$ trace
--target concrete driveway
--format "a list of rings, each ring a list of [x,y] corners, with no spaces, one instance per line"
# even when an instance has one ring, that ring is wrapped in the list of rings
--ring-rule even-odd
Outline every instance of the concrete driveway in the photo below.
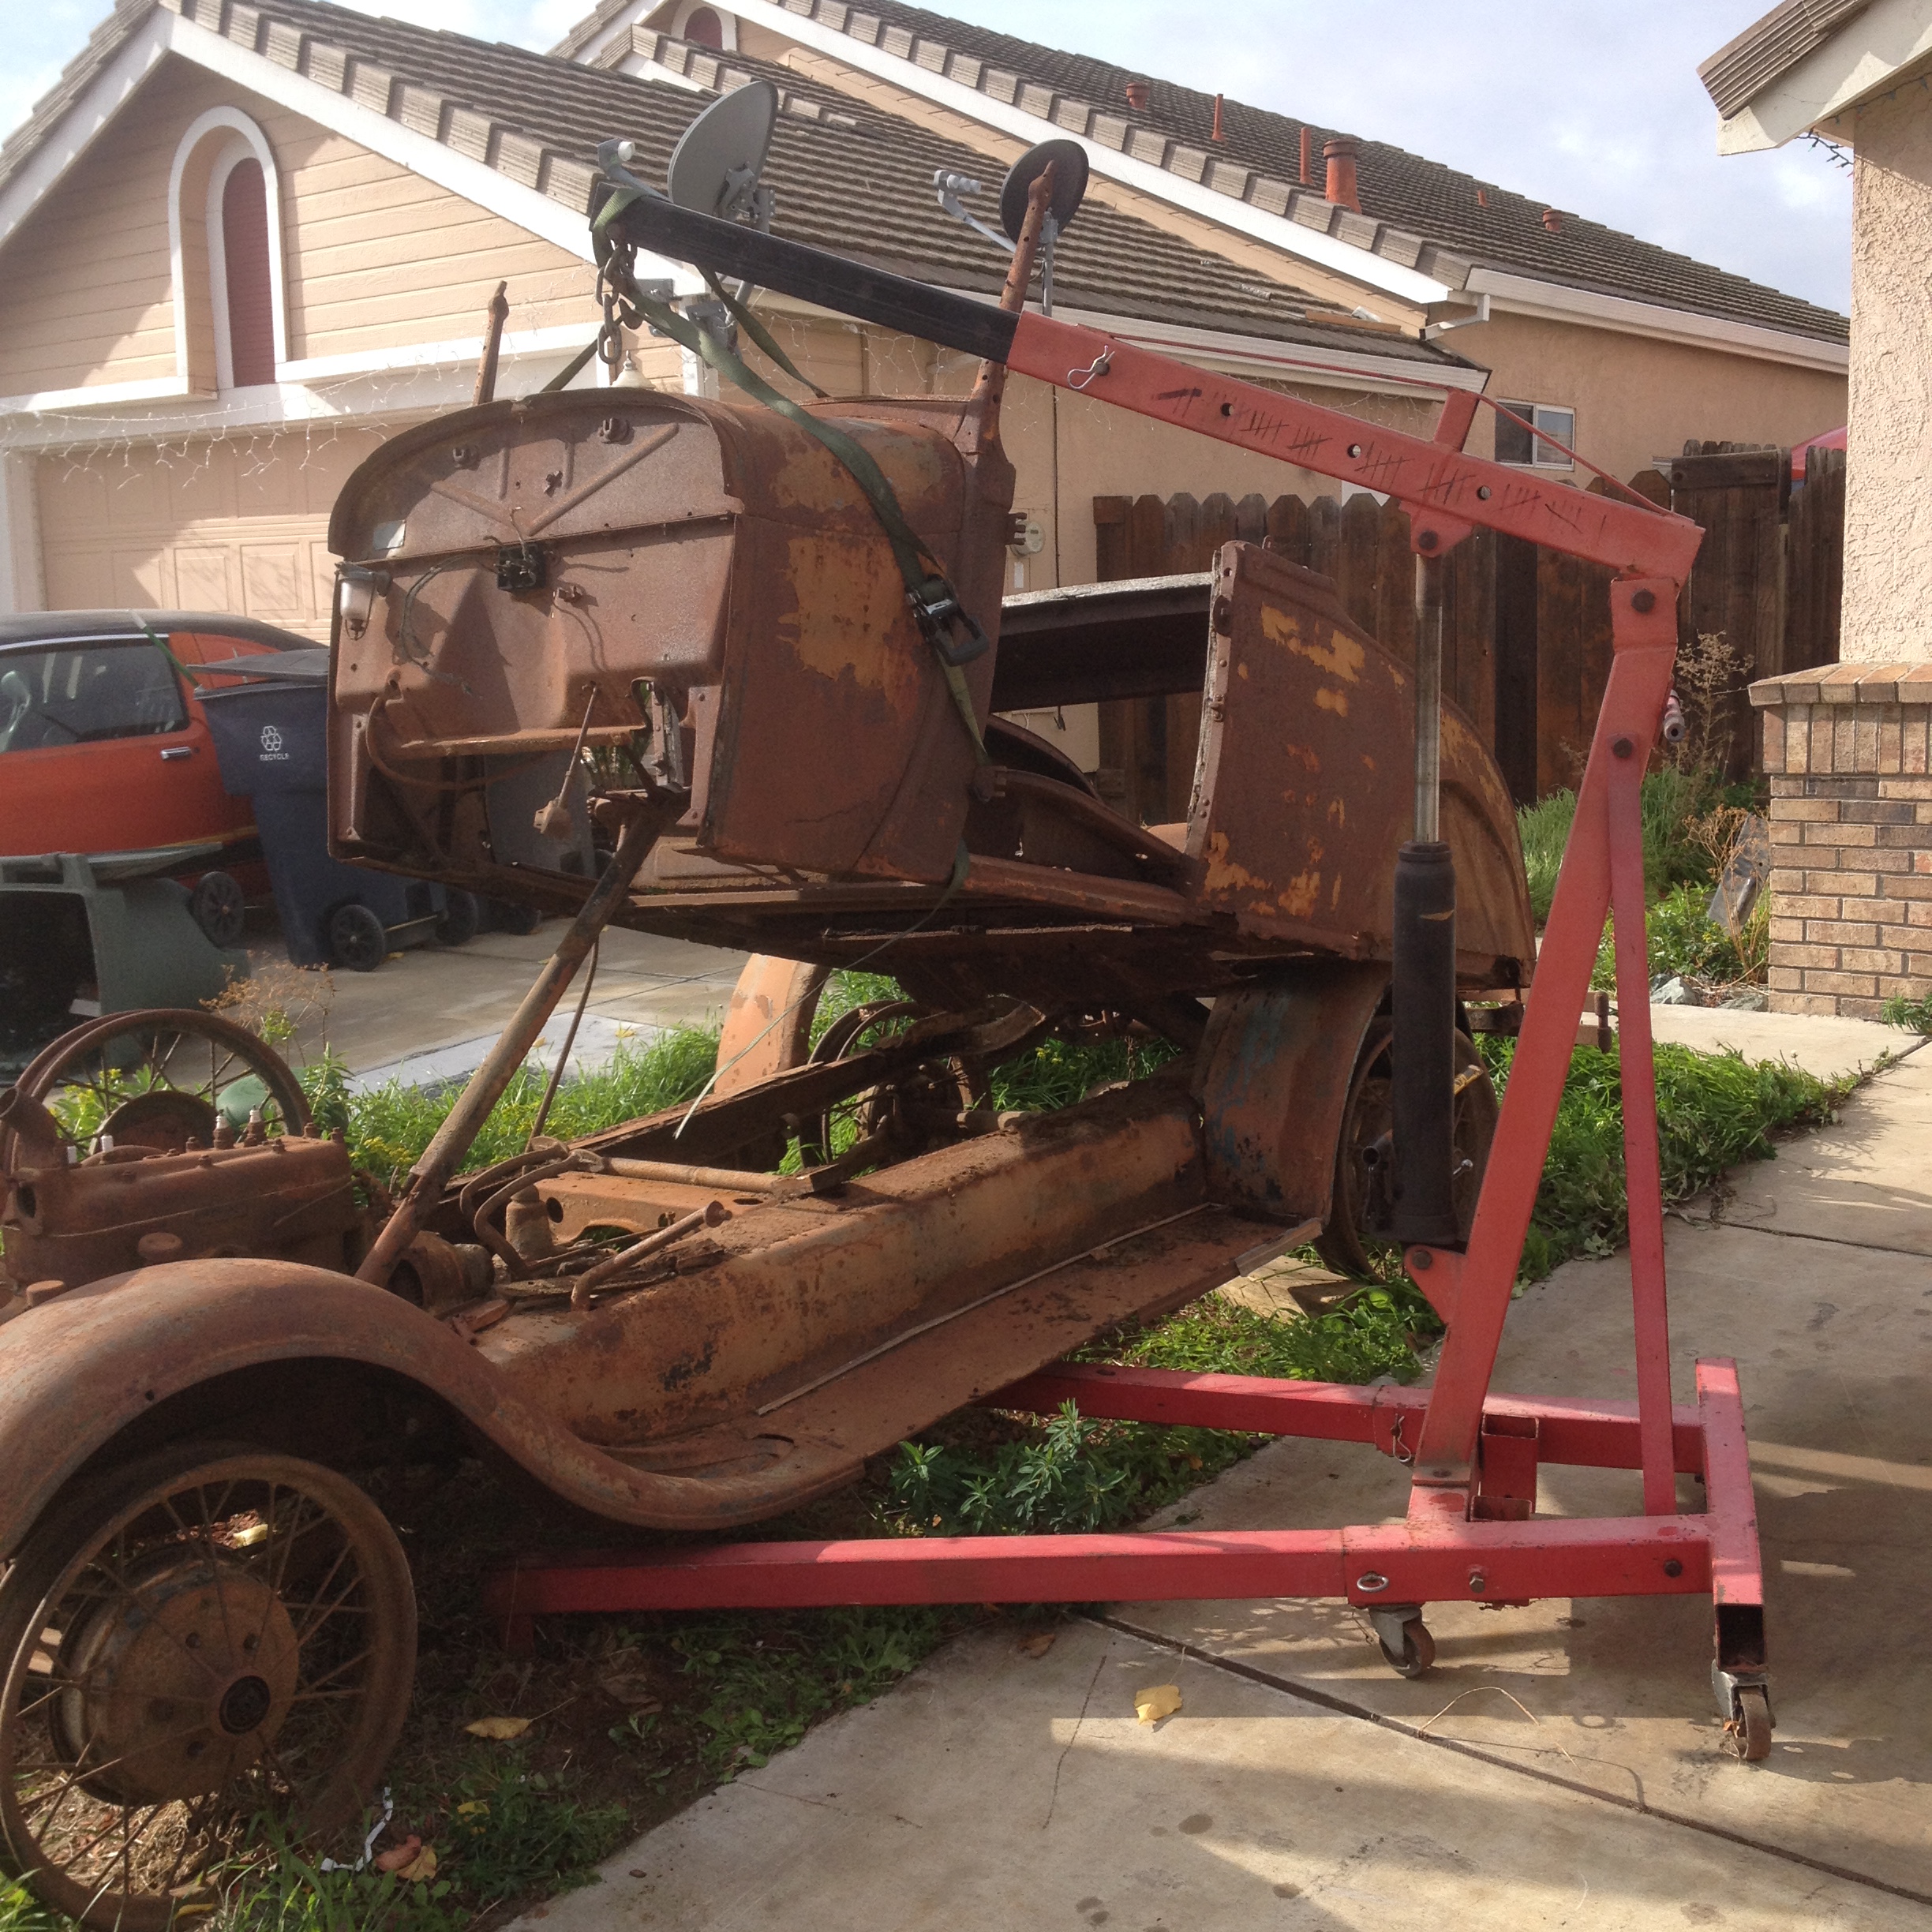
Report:
[[[1764,1547],[1777,1735],[1769,1761],[1747,1768],[1726,1755],[1708,1683],[1709,1609],[1703,1599],[1555,1600],[1515,1610],[1437,1606],[1436,1670],[1413,1683],[1388,1672],[1359,1618],[1342,1604],[1285,1601],[1124,1606],[1068,1625],[1043,1659],[1022,1654],[998,1624],[951,1646],[889,1694],[689,1809],[611,1861],[603,1884],[541,1908],[545,1932],[597,1928],[1075,1928],[1384,1927],[1401,1915],[1474,1927],[1932,1927],[1932,1661],[1920,1653],[1932,1498],[1923,1391],[1932,1384],[1932,1052],[1917,1050],[1868,1084],[1826,1128],[1668,1223],[1673,1358],[1681,1400],[1698,1354],[1733,1354],[1741,1363]],[[1632,1391],[1627,1267],[1621,1258],[1569,1264],[1512,1309],[1496,1386],[1511,1393],[1619,1396]],[[1402,1471],[1359,1447],[1278,1443],[1171,1511],[1199,1528],[1372,1522],[1402,1513]],[[1751,1052],[1778,1041],[1823,1072],[1907,1036],[1728,1014],[1691,1024],[1750,1023]],[[1634,1507],[1634,1477],[1559,1469],[1545,1477],[1539,1509],[1567,1515]],[[1181,1687],[1182,1709],[1155,1728],[1135,1721],[1133,1692],[1159,1683]]]

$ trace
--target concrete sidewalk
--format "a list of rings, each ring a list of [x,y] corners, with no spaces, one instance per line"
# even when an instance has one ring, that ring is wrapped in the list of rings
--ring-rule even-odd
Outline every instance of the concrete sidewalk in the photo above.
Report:
[[[433,1084],[464,1078],[481,1062],[565,930],[563,921],[551,921],[530,936],[489,932],[459,948],[416,948],[390,958],[374,972],[332,972],[333,997],[327,1013],[301,1028],[299,1050],[314,1054],[325,1043],[346,1062],[361,1086]],[[746,955],[612,927],[602,936],[597,976],[572,1062],[587,1065],[608,1058],[620,1040],[682,1026],[714,1027],[723,1015]],[[573,986],[544,1035],[548,1046],[533,1057],[547,1061],[560,1046],[578,994]]]
[[[1765,1557],[1777,1741],[1766,1763],[1746,1768],[1724,1754],[1709,1684],[1709,1608],[1703,1598],[1544,1601],[1519,1610],[1436,1606],[1436,1668],[1414,1683],[1387,1672],[1363,1622],[1342,1604],[1291,1601],[1118,1606],[1105,1622],[1074,1622],[1037,1661],[994,1628],[951,1646],[893,1692],[671,1820],[612,1862],[602,1885],[545,1908],[545,1932],[621,1927],[1026,1928],[1063,1924],[1214,1932],[1253,1926],[1380,1928],[1410,1912],[1472,1927],[1932,1927],[1932,1664],[1920,1649],[1932,1492],[1922,1395],[1932,1377],[1932,1054],[1882,1028],[1829,1039],[1808,1020],[1699,1013],[1693,1024],[1749,1024],[1747,1046],[1836,1070],[1885,1046],[1908,1055],[1852,1099],[1838,1124],[1790,1146],[1668,1226],[1675,1377],[1683,1400],[1698,1354],[1736,1356],[1747,1399]],[[1627,1266],[1622,1258],[1568,1265],[1512,1309],[1495,1386],[1520,1393],[1627,1397],[1633,1389]],[[1279,1442],[1171,1511],[1194,1528],[1339,1525],[1400,1517],[1405,1472],[1357,1447]],[[1555,1515],[1634,1509],[1634,1476],[1560,1470],[1546,1473],[1538,1509]],[[1181,1712],[1151,1729],[1134,1720],[1133,1691],[1165,1682],[1181,1687]]]

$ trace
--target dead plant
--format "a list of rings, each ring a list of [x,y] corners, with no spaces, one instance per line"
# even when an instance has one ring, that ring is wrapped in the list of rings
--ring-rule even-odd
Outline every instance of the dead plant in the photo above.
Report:
[[[320,1025],[332,1005],[335,988],[331,975],[325,967],[300,968],[284,961],[258,964],[246,979],[235,979],[230,968],[223,991],[201,1003],[206,1009],[246,1028],[279,1051],[283,1050],[304,1028]]]
[[[1735,742],[1738,696],[1750,677],[1753,666],[1723,632],[1701,633],[1679,649],[1675,685],[1687,726],[1683,739],[1665,754],[1680,771],[1728,771]]]

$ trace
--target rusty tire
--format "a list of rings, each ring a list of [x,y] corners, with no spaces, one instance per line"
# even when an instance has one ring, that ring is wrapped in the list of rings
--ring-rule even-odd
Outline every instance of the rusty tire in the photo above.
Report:
[[[1375,1228],[1384,1206],[1376,1197],[1377,1182],[1364,1157],[1391,1127],[1391,1020],[1385,1015],[1371,1022],[1357,1057],[1339,1135],[1330,1217],[1316,1244],[1325,1260],[1341,1272],[1365,1278],[1374,1272],[1371,1249],[1391,1245]],[[1467,1034],[1456,1035],[1456,1094],[1454,1121],[1454,1145],[1457,1170],[1453,1189],[1460,1238],[1466,1240],[1472,1224],[1499,1110],[1499,1102],[1479,1053]]]
[[[153,1009],[107,1015],[87,1022],[48,1044],[21,1073],[19,1091],[44,1103],[62,1087],[92,1088],[103,1106],[102,1129],[124,1137],[115,1125],[124,1119],[125,1140],[164,1149],[180,1148],[188,1133],[208,1145],[221,1087],[251,1076],[260,1080],[280,1116],[281,1132],[298,1135],[308,1133],[311,1118],[302,1088],[286,1062],[256,1034],[216,1014],[190,1009]],[[176,1084],[164,1069],[183,1043],[192,1040],[207,1045],[210,1096]],[[116,1073],[93,1064],[101,1049],[123,1034],[140,1042],[140,1059],[130,1080],[139,1083],[125,1098],[116,1091]],[[0,1173],[13,1170],[18,1153],[13,1133],[0,1131]],[[172,1036],[167,1052],[158,1054],[159,1043]]]
[[[391,1752],[406,1710],[415,1667],[416,1610],[407,1561],[376,1506],[350,1480],[318,1464],[244,1446],[180,1445],[68,1493],[37,1526],[0,1585],[0,1866],[24,1881],[51,1907],[92,1927],[160,1932],[185,1908],[212,1905],[222,1881],[261,1848],[263,1821],[275,1818],[296,1839],[335,1833],[358,1817]]]
[[[1733,1718],[1725,1726],[1725,1742],[1733,1754],[1746,1763],[1760,1762],[1769,1756],[1773,1742],[1773,1723],[1768,1691],[1759,1685],[1746,1685],[1736,1690]]]

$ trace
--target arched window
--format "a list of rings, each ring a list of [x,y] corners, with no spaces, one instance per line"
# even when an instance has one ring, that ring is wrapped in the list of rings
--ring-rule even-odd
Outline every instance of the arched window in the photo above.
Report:
[[[737,51],[736,17],[721,9],[700,3],[700,0],[683,0],[672,13],[668,30],[675,36],[693,44],[723,53]]]
[[[220,219],[230,369],[234,386],[269,384],[275,380],[275,358],[265,182],[260,163],[251,155],[232,166],[222,187]]]
[[[259,126],[238,109],[222,107],[205,111],[186,129],[177,147],[170,185],[169,222],[178,369],[192,390],[205,391],[273,384],[279,365],[287,359],[278,179],[273,153]]]

